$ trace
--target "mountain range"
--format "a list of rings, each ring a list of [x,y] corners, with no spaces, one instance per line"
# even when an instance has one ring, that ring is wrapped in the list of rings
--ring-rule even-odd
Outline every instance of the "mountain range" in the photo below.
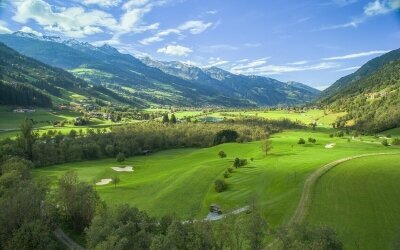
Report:
[[[85,42],[74,40],[63,40],[59,37],[49,36],[38,36],[29,33],[17,32],[16,33],[0,35],[0,41],[18,52],[48,65],[68,71],[77,77],[86,81],[90,86],[99,87],[110,96],[115,95],[120,96],[120,102],[131,102],[141,106],[158,105],[193,106],[197,107],[212,106],[237,107],[292,105],[296,105],[309,103],[318,95],[319,91],[301,83],[290,82],[286,83],[268,77],[256,76],[237,75],[216,67],[208,68],[201,68],[179,62],[161,62],[146,58],[139,59],[129,54],[123,54],[116,49],[108,45],[97,47]]]

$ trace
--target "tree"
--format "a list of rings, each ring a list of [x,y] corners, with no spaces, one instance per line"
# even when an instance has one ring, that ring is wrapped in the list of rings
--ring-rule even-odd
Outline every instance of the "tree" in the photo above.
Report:
[[[120,152],[119,152],[116,158],[117,162],[121,163],[121,162],[125,161],[125,157],[124,153]]]
[[[114,185],[116,189],[116,185],[120,182],[120,180],[119,176],[115,175],[113,179],[112,177],[112,182]]]
[[[259,212],[257,210],[253,210],[249,217],[247,218],[246,229],[245,237],[249,243],[250,249],[255,250],[260,250],[265,248],[265,238],[267,233],[267,229],[268,227],[266,222]]]
[[[170,123],[175,124],[177,123],[177,120],[174,114],[171,115]]]
[[[91,185],[83,182],[79,182],[79,179],[76,173],[72,171],[68,171],[61,177],[58,184],[57,195],[57,201],[60,205],[59,209],[61,214],[67,223],[71,224],[74,231],[78,233],[81,233],[85,227],[89,226],[94,216],[96,207],[99,202],[99,198],[98,195]]]
[[[273,149],[272,144],[271,140],[267,139],[266,139],[262,141],[261,142],[261,148],[262,152],[266,155],[268,155],[268,152],[271,151],[272,147]]]
[[[226,190],[227,189],[227,185],[225,181],[220,179],[217,179],[214,184],[215,184],[215,190],[218,192],[222,192]]]
[[[302,138],[300,138],[298,142],[298,144],[305,144],[305,140]]]
[[[309,137],[308,140],[308,142],[315,144],[316,143],[316,139],[314,138]]]
[[[234,161],[233,165],[235,168],[239,168],[240,166],[240,159],[236,157]]]
[[[224,158],[227,157],[226,153],[223,151],[219,151],[219,153],[218,154],[220,158]]]
[[[381,143],[382,143],[383,146],[389,146],[389,143],[387,139],[383,139]]]
[[[21,134],[20,138],[25,155],[27,159],[32,160],[33,158],[33,145],[36,140],[37,136],[37,135],[33,133],[33,123],[31,119],[26,118],[20,126]]]
[[[239,135],[236,130],[227,129],[226,130],[222,130],[220,131],[215,135],[213,144],[216,145],[223,143],[230,142],[235,142],[239,136]]]
[[[169,120],[168,113],[165,113],[163,114],[162,123],[167,124],[165,123],[169,123]]]

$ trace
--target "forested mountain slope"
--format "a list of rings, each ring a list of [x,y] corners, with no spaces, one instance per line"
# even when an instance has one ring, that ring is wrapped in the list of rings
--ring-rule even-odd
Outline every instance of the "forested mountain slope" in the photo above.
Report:
[[[338,121],[337,125],[343,126],[346,121],[351,121],[358,130],[375,133],[400,126],[400,60],[392,61],[386,64],[378,70],[365,77],[355,80],[343,87],[335,94],[332,102],[327,103],[328,107],[335,110],[345,111],[349,113]]]
[[[101,47],[96,47],[90,44],[72,40],[63,41],[59,38],[46,36],[38,37],[32,34],[18,32],[10,35],[0,35],[0,40],[21,53],[53,66],[60,67],[94,84],[105,86],[114,91],[125,98],[133,98],[139,102],[149,104],[155,104],[185,106],[216,106],[239,107],[262,105],[263,106],[300,104],[311,101],[316,95],[318,91],[283,83],[273,79],[262,77],[250,77],[231,74],[226,71],[222,74],[229,74],[229,78],[219,79],[214,76],[215,72],[210,71],[223,71],[216,68],[209,71],[199,70],[193,78],[187,77],[179,70],[174,73],[153,65],[148,65],[133,56],[121,53],[111,46],[105,45]]]
[[[20,54],[2,43],[0,43],[0,105],[7,105],[48,107],[50,107],[55,103],[68,103],[75,100],[70,97],[75,95],[106,101],[121,102],[127,104],[134,104],[133,100],[122,98],[118,96],[115,97],[110,91],[98,86],[93,87],[87,82],[61,69],[50,66],[36,60]]]
[[[345,90],[346,86],[356,84],[360,84],[359,80],[372,74],[383,68],[388,63],[400,60],[400,49],[396,49],[385,54],[381,56],[375,58],[369,61],[365,64],[359,69],[355,72],[351,74],[341,78],[338,80],[328,88],[321,93],[318,98],[318,102],[323,103],[330,103],[338,98],[337,93],[340,97],[340,95],[349,90]]]

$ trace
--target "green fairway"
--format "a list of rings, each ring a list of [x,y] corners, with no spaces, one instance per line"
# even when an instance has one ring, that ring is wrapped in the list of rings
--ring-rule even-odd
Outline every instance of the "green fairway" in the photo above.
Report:
[[[386,155],[361,158],[349,161],[339,165],[322,177],[317,185],[308,221],[313,224],[319,224],[331,226],[338,231],[339,237],[345,242],[345,249],[392,249],[394,241],[399,242],[400,232],[400,184],[399,180],[400,176],[400,155]]]
[[[227,212],[247,205],[251,199],[256,198],[264,214],[271,225],[275,226],[285,222],[289,219],[296,206],[300,196],[305,178],[315,169],[325,163],[341,158],[362,153],[379,152],[391,152],[399,149],[375,144],[370,144],[359,142],[349,142],[344,138],[329,138],[328,134],[320,132],[304,131],[289,131],[273,136],[273,149],[270,155],[266,157],[261,154],[259,142],[223,144],[215,147],[200,149],[180,149],[164,151],[147,156],[140,156],[127,159],[122,165],[134,167],[135,172],[116,172],[110,168],[120,165],[113,159],[63,164],[34,170],[34,176],[46,176],[53,177],[53,181],[67,170],[75,170],[83,180],[93,183],[104,178],[111,178],[118,174],[121,181],[115,189],[111,183],[104,186],[96,186],[101,198],[110,204],[129,203],[147,211],[152,215],[159,216],[166,214],[176,213],[179,218],[201,218],[207,215],[209,203],[219,203],[223,211]],[[213,182],[218,178],[223,179],[222,173],[232,165],[234,157],[245,158],[250,162],[247,166],[237,169],[226,181],[229,189],[221,193],[215,193]],[[297,145],[299,137],[307,138],[311,136],[317,139],[317,144]],[[221,160],[216,154],[221,150],[225,151],[228,157]],[[330,149],[324,148],[327,143],[336,143],[335,147]],[[253,157],[254,161],[249,160]]]

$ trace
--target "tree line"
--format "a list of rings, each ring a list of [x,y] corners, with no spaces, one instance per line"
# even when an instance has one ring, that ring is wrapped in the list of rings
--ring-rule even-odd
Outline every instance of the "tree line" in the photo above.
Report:
[[[109,132],[100,129],[96,130],[88,129],[86,136],[80,135],[73,129],[68,135],[45,133],[40,136],[32,131],[32,120],[25,120],[21,127],[21,133],[16,140],[7,139],[0,142],[0,156],[19,156],[32,161],[35,166],[43,166],[68,162],[114,157],[119,153],[123,153],[127,157],[141,154],[145,151],[155,151],[167,149],[186,147],[207,147],[226,142],[245,142],[264,139],[271,134],[279,131],[284,128],[300,128],[300,124],[287,120],[277,121],[251,118],[239,120],[234,120],[218,123],[188,123],[166,124],[155,121],[151,121],[115,127]]]

